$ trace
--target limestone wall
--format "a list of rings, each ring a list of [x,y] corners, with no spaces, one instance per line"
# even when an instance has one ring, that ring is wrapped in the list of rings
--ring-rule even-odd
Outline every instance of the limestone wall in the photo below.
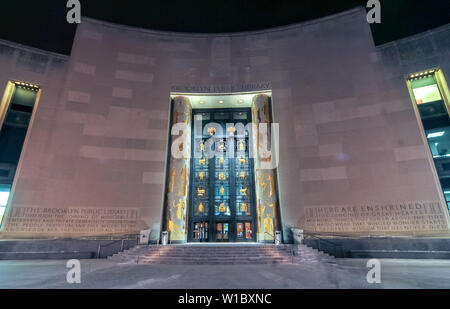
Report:
[[[12,213],[2,227],[2,235],[66,235],[115,233],[152,228],[152,238],[158,237],[162,215],[167,152],[170,89],[241,89],[268,84],[273,94],[273,121],[280,123],[280,159],[277,173],[283,227],[294,226],[317,232],[368,234],[419,234],[434,235],[448,232],[448,215],[439,195],[405,82],[405,74],[438,66],[450,77],[450,27],[446,26],[381,47],[375,47],[362,8],[318,20],[264,31],[228,34],[184,34],[152,31],[121,26],[84,18],[78,28],[70,59],[50,56],[43,72],[42,59],[35,63],[32,56],[26,65],[19,60],[20,49],[0,46],[0,64],[9,69],[0,71],[1,83],[16,76],[42,85],[43,94],[10,209]],[[21,225],[11,225],[13,218],[33,218],[33,212],[42,213],[46,208],[50,221],[39,223],[36,231],[26,232]]]

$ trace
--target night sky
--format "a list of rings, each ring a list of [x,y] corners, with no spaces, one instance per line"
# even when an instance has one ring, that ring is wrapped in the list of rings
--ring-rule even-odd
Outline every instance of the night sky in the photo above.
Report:
[[[82,8],[82,15],[122,24],[152,29],[185,32],[195,32],[210,33],[243,31],[267,28],[295,23],[320,17],[363,5],[367,1],[357,0],[297,0],[293,1],[279,0],[273,1],[261,0],[257,1],[235,0],[203,0],[199,1],[185,0],[80,0]],[[47,50],[66,54],[70,53],[76,26],[68,24],[65,19],[67,11],[66,4],[67,0],[16,0],[3,2],[0,7],[0,38]],[[382,0],[382,23],[372,26],[374,43],[378,45],[430,29],[450,22],[450,0]]]

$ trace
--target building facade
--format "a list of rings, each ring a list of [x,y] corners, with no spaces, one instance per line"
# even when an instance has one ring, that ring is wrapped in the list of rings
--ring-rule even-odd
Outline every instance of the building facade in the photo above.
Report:
[[[446,26],[377,47],[373,43],[365,11],[359,8],[317,20],[269,30],[226,34],[186,34],[145,30],[84,18],[78,27],[70,56],[55,54],[0,40],[0,84],[4,93],[0,110],[2,129],[0,137],[0,189],[3,195],[1,238],[70,237],[130,234],[149,229],[151,241],[159,239],[161,232],[167,230],[173,242],[210,241],[248,241],[273,242],[276,230],[282,231],[285,242],[291,241],[290,228],[298,228],[310,233],[363,236],[369,235],[448,236],[450,225],[446,194],[446,147],[449,97],[445,79],[450,73],[450,27]],[[213,157],[202,156],[203,148],[211,137],[223,138],[213,146],[222,153]],[[260,134],[260,123],[267,124],[269,156],[262,154],[259,147],[264,134]],[[240,134],[228,129],[227,123],[249,125],[257,129]],[[14,143],[6,136],[8,126],[22,128]],[[173,127],[177,123],[191,129],[186,135]],[[219,144],[231,135],[235,137],[234,146]],[[196,116],[200,117],[200,134],[196,134],[194,128]],[[220,159],[232,149],[236,156]],[[13,159],[7,155],[13,149],[19,149]],[[436,125],[428,124],[431,118],[441,121]]]

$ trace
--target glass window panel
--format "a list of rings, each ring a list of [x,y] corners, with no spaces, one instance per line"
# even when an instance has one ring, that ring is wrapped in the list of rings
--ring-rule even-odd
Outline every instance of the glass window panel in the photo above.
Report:
[[[229,112],[218,112],[214,113],[214,119],[217,120],[223,120],[230,119],[231,115]]]
[[[233,118],[237,120],[246,120],[247,118],[247,112],[234,112],[233,114]]]
[[[228,239],[228,223],[224,223],[223,226],[223,239]]]
[[[246,222],[245,225],[245,231],[246,239],[251,239],[252,237],[252,233],[251,224],[250,222]]]
[[[243,238],[244,234],[244,232],[243,223],[237,223],[237,237],[239,238]]]
[[[414,94],[416,101],[417,104],[423,104],[440,100],[442,99],[438,86],[435,84],[431,85],[418,88],[413,89]]]
[[[0,206],[6,206],[7,204],[10,192],[8,191],[0,191]]]

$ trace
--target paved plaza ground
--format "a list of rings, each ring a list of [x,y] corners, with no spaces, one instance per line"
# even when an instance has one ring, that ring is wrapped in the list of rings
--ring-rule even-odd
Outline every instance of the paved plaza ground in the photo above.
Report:
[[[366,266],[367,260],[361,259],[337,259],[336,264],[320,263],[307,263],[296,265],[234,265],[230,266],[204,265],[148,265],[122,264],[104,260],[81,260],[81,284],[69,284],[66,280],[67,269],[65,260],[13,261],[0,261],[0,288],[122,288],[126,289],[193,288],[212,288],[223,289],[230,288],[275,289],[292,288],[296,289],[307,288],[450,288],[450,261],[444,260],[415,260],[381,259],[381,284],[370,284],[365,280],[368,269]]]

